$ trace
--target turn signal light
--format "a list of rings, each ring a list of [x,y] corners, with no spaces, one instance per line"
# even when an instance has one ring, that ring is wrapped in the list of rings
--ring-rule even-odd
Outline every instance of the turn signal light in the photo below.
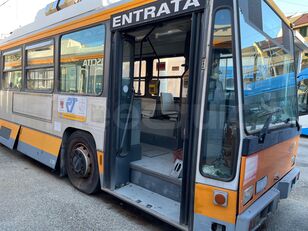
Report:
[[[214,191],[214,204],[219,206],[226,207],[227,207],[228,201],[228,193],[226,192],[218,191]]]

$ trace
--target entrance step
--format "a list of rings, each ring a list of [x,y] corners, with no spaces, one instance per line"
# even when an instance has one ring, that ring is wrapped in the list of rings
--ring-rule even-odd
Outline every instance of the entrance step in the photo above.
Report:
[[[164,158],[153,158],[143,157],[143,159],[138,161],[132,162],[130,164],[131,173],[130,178],[130,182],[144,188],[168,198],[178,202],[182,201],[181,200],[181,183],[182,183],[181,179],[175,177],[170,175],[172,173],[173,165],[172,160],[169,164],[165,155]],[[161,164],[158,163],[161,162]]]
[[[130,183],[130,184],[115,190],[116,193],[128,199],[128,201],[133,201],[143,208],[152,212],[162,219],[169,223],[174,224],[178,224],[180,217],[180,203],[150,191],[134,184]]]

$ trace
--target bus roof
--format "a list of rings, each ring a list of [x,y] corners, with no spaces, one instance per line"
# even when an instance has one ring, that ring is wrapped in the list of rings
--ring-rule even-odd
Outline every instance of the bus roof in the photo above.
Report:
[[[62,33],[66,31],[85,26],[98,22],[110,19],[111,15],[153,2],[158,0],[79,0],[77,3],[58,11],[46,14],[46,9],[50,7],[53,3],[48,4],[46,8],[40,10],[37,14],[34,22],[18,29],[12,32],[10,36],[0,41],[0,50],[4,50],[16,47],[22,44],[27,43]],[[289,26],[290,22],[274,2],[273,0],[266,0],[268,3]],[[84,19],[87,18],[87,22],[80,23]],[[93,18],[90,18],[93,14]]]

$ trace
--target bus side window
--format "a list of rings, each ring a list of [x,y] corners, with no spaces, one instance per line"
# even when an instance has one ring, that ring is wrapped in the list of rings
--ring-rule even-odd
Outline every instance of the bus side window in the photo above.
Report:
[[[201,172],[204,176],[227,181],[232,179],[234,172],[234,167],[236,160],[236,153],[238,141],[237,136],[238,129],[237,114],[238,108],[236,103],[234,84],[235,86],[232,33],[232,22],[231,11],[228,9],[221,9],[216,12],[214,22],[212,48],[207,79],[207,93],[203,126],[201,158]]]
[[[163,93],[169,93],[173,95],[171,96],[178,98],[182,96],[180,96],[181,88],[181,78],[185,71],[185,58],[182,56],[178,57],[174,57],[164,58],[160,59],[160,64],[156,58],[153,62],[153,79],[159,79],[160,84],[159,89],[159,96]],[[158,71],[159,73],[159,78],[158,75]]]
[[[54,87],[54,45],[52,40],[44,42],[38,44],[32,45],[26,47],[27,60],[26,65],[27,65],[26,78],[26,87],[28,90],[41,91],[52,91]]]
[[[145,94],[145,86],[146,80],[145,82],[146,76],[146,61],[144,60],[142,60],[141,65],[141,73],[140,78],[139,80],[140,62],[139,60],[137,61],[135,61],[134,74],[134,90],[136,95],[139,96],[144,96]],[[140,84],[139,83],[140,80]]]
[[[61,38],[61,65],[60,88],[60,92],[93,95],[98,95],[102,93],[103,89],[104,56],[105,32],[105,25],[101,25],[64,35]]]
[[[3,62],[4,66],[3,71],[2,85],[2,89],[11,90],[20,90],[22,86],[22,53],[21,49],[15,49],[15,50],[4,52],[3,57]]]

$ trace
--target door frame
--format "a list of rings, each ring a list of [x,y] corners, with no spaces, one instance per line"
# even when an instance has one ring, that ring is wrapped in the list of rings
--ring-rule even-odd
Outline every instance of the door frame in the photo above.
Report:
[[[200,107],[196,107],[199,103],[202,92],[201,86],[203,70],[201,71],[204,60],[204,56],[203,45],[207,24],[203,25],[206,17],[205,18],[204,10],[173,17],[164,18],[158,22],[164,22],[184,17],[191,16],[191,40],[189,56],[189,64],[190,76],[188,102],[188,116],[186,119],[186,133],[185,131],[183,154],[184,152],[182,191],[180,213],[180,217],[179,221],[181,225],[192,227],[193,222],[194,200],[195,174],[197,159],[197,155],[188,155],[196,152],[198,137],[198,129],[195,122],[199,121]],[[121,41],[121,35],[128,29],[112,31],[111,65],[108,100],[107,107],[106,130],[104,167],[105,171],[104,176],[104,187],[110,190],[115,190],[115,185],[116,155],[115,157],[117,141],[116,132],[114,128],[114,119],[116,115],[117,103],[119,100],[120,95],[118,91],[121,82],[119,66],[121,59],[122,50]],[[143,26],[139,24],[136,28],[140,28]],[[208,12],[208,6],[204,9]]]
[[[195,172],[197,157],[197,155],[194,155],[198,139],[198,133],[195,125],[198,120],[200,113],[198,113],[199,109],[198,105],[200,90],[197,89],[202,85],[201,73],[203,58],[202,50],[204,38],[204,25],[203,27],[204,16],[203,11],[199,13],[193,13],[192,16],[190,45],[189,58],[189,71],[190,69],[189,78],[188,99],[187,106],[188,104],[187,117],[185,122],[184,149],[183,172],[182,185],[181,202],[180,223],[184,225],[190,225],[193,221],[193,208],[195,180]]]

